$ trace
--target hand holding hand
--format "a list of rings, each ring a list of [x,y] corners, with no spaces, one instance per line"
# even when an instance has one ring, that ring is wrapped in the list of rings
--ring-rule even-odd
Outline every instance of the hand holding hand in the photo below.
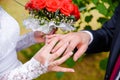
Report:
[[[66,50],[64,55],[65,55],[70,52],[72,52],[77,46],[78,50],[74,55],[74,59],[73,57],[74,61],[77,61],[80,56],[87,50],[89,43],[90,39],[90,35],[84,32],[72,32],[74,33],[69,33],[64,35],[56,34],[48,36],[47,35],[48,41],[47,40],[48,44],[50,42],[54,39],[51,39],[55,37],[59,40],[59,42],[52,51],[54,53],[58,51],[61,47],[63,47],[64,44],[69,43],[68,46],[65,47]]]
[[[35,31],[34,33],[34,37],[37,43],[40,43],[45,42],[45,35],[51,35],[55,33],[56,31],[56,29],[54,29],[48,34],[44,34],[43,32],[39,31]]]
[[[52,54],[50,53],[53,48],[58,41],[58,39],[57,38],[53,38],[53,42],[52,40],[49,44],[46,44],[42,49],[38,51],[36,55],[33,57],[41,63],[41,64],[45,64],[47,60],[48,64],[49,63],[48,67],[48,71],[55,71],[59,72],[57,71],[62,72],[74,72],[74,70],[70,68],[68,68],[60,67],[59,65],[66,61],[71,55],[72,57],[72,52],[67,53],[66,55],[60,58],[59,58],[62,54],[64,52],[64,48],[65,48],[69,45],[67,43],[63,45],[64,46],[60,48],[56,53]],[[60,59],[57,59],[58,58]]]

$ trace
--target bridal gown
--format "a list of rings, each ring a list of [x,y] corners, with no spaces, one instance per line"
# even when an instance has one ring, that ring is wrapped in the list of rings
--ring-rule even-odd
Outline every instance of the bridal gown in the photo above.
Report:
[[[33,58],[24,64],[23,64],[19,61],[17,57],[17,53],[16,52],[31,45],[35,43],[34,36],[33,38],[33,34],[32,32],[25,35],[21,37],[20,35],[20,31],[19,26],[16,20],[11,17],[7,12],[0,7],[0,80],[31,80],[46,72],[47,71],[47,67],[46,67],[38,62],[38,61]]]

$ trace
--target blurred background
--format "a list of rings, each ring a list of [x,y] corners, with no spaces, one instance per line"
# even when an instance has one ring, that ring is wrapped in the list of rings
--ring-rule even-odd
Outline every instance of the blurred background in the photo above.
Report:
[[[72,80],[103,80],[104,78],[105,70],[106,68],[107,58],[109,54],[108,52],[104,52],[102,53],[96,54],[92,54],[83,56],[76,62],[74,62],[72,58],[70,58],[61,66],[71,67],[75,69],[75,73],[72,73],[50,72],[46,74],[41,75],[39,78],[35,79],[36,80]],[[114,10],[118,3],[117,1],[112,2],[111,0],[73,0],[73,2],[77,4],[79,6],[80,10],[81,18],[75,23],[76,31],[82,30],[85,29],[91,29],[95,30],[101,27],[103,23],[109,19],[112,15]],[[25,9],[24,6],[22,6],[17,3],[13,0],[0,0],[0,6],[5,10],[12,16],[17,20],[20,26],[21,31],[21,35],[22,35],[30,31],[31,30],[27,30],[23,25],[23,20],[28,17],[29,14],[28,13]],[[18,58],[24,63],[30,59],[44,44],[36,44],[32,46],[19,52],[18,53]],[[16,0],[19,2],[23,4],[23,5],[29,0]],[[65,34],[62,31],[58,30],[57,33]]]

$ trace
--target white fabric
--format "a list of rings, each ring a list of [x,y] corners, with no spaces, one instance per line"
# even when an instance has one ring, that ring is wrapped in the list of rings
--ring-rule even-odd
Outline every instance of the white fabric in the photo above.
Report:
[[[71,31],[76,29],[72,26],[71,26],[73,22],[74,21],[72,21],[68,23],[62,22],[61,21],[59,25],[57,25],[53,22],[55,21],[50,21],[49,23],[46,19],[45,21],[43,17],[43,20],[40,21],[45,24],[40,25],[40,23],[39,19],[34,19],[34,17],[30,16],[32,17],[30,17],[25,20],[24,20],[23,24],[25,25],[27,29],[32,29],[34,31],[40,31],[44,33],[48,34],[55,28],[59,28],[63,30],[64,31]]]
[[[15,68],[16,67],[21,64],[21,63],[22,62],[18,61],[15,49],[17,41],[19,37],[19,26],[17,22],[1,8],[0,9],[0,22],[1,26],[0,31],[0,74],[2,74],[9,70],[11,70]]]
[[[0,80],[31,80],[38,77],[40,75],[47,72],[47,64],[43,65],[38,62],[38,61],[33,58],[32,59],[23,65],[22,65],[15,69],[8,72],[7,73],[0,76]]]
[[[19,39],[19,35],[20,31],[19,26],[16,20],[14,19],[8,14],[0,7],[0,80],[30,80],[35,78],[41,74],[45,73],[47,71],[47,67],[46,65],[42,65],[38,62],[36,60],[32,59],[23,65],[21,63],[17,58],[16,51],[16,45]]]
[[[120,70],[119,72],[115,80],[120,80]]]
[[[93,40],[93,36],[92,33],[86,30],[81,31],[79,32],[84,32],[90,35],[90,39],[89,44],[91,44]]]

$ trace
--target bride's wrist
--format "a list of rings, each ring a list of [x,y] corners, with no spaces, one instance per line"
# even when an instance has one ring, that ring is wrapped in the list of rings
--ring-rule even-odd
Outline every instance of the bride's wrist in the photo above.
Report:
[[[47,62],[43,64],[34,57],[29,61],[32,62],[32,66],[34,67],[35,65],[36,69],[38,66],[38,72],[41,74],[48,72],[48,62]]]
[[[45,64],[45,59],[42,57],[35,55],[33,58],[37,60],[39,63],[44,64]]]

